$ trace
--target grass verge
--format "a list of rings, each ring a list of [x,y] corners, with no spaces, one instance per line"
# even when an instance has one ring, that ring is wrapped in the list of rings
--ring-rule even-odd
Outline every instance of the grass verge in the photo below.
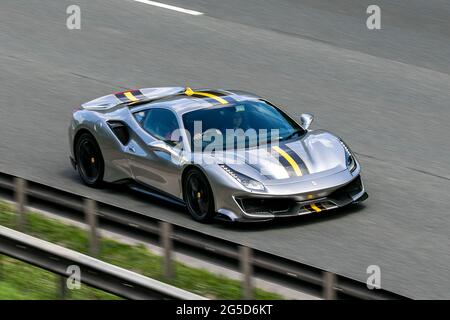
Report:
[[[118,266],[170,284],[194,293],[214,299],[241,299],[241,282],[215,274],[203,269],[192,268],[178,262],[175,263],[175,277],[171,280],[164,279],[162,273],[162,258],[151,252],[143,245],[130,245],[106,238],[102,238],[100,244],[100,252],[99,259]],[[57,276],[45,271],[10,258],[3,257],[3,271],[0,280],[0,299],[57,299]],[[88,235],[86,231],[77,227],[65,224],[57,220],[48,218],[30,211],[27,215],[27,233],[38,238],[51,242],[76,251],[87,254],[88,242]],[[81,290],[70,290],[70,299],[117,299],[117,297],[83,285]],[[4,202],[0,202],[0,225],[14,229],[16,224],[16,216],[11,206]],[[278,295],[255,288],[255,298],[261,300],[276,299],[283,299]]]

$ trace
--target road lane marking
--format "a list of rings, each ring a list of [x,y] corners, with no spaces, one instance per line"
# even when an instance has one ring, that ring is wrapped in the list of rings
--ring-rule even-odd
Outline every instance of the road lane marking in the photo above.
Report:
[[[204,13],[192,10],[182,8],[166,4],[154,1],[146,0],[134,0],[134,1],[146,4],[163,8],[179,12],[192,15],[203,15]]]

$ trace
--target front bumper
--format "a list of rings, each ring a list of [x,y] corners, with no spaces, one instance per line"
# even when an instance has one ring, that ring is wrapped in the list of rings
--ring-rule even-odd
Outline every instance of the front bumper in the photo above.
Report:
[[[250,193],[233,195],[232,199],[235,206],[231,206],[228,202],[226,208],[218,208],[218,218],[225,220],[249,222],[254,221],[265,221],[272,220],[279,217],[290,217],[309,214],[313,214],[346,206],[350,204],[362,202],[368,198],[363,183],[359,174],[343,184],[333,188],[329,187],[323,189],[319,189],[309,193],[307,192],[278,195],[268,194],[269,195],[254,194]]]

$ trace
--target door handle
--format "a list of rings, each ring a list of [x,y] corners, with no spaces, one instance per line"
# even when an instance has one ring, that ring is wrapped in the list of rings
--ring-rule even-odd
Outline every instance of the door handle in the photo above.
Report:
[[[129,146],[129,151],[132,153],[136,153],[135,147],[133,146]]]

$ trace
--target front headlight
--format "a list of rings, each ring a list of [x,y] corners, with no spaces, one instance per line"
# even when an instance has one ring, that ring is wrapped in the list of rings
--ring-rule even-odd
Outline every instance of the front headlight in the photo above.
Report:
[[[353,172],[356,168],[357,167],[356,162],[353,155],[352,154],[348,154],[346,161],[347,165],[347,168],[351,171],[349,172]]]
[[[355,158],[348,146],[341,140],[340,141],[341,144],[345,150],[346,164],[350,172],[353,172],[355,169],[356,171],[357,166]]]
[[[264,185],[260,182],[253,179],[232,169],[228,166],[224,164],[220,164],[219,166],[242,185],[247,188],[253,190],[259,191],[263,191],[265,189]]]

